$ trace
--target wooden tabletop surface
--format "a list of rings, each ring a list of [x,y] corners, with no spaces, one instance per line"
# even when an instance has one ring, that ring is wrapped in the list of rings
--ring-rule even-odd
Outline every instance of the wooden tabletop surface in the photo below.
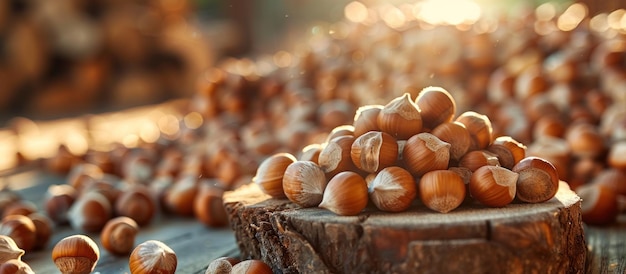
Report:
[[[178,217],[159,215],[149,226],[142,228],[136,240],[136,244],[151,239],[157,239],[167,244],[176,252],[178,259],[177,273],[203,273],[208,265],[213,259],[223,256],[237,257],[239,253],[234,236],[230,228],[216,229],[206,227],[193,219]],[[608,227],[597,227],[585,226],[586,239],[589,250],[587,257],[587,273],[626,273],[626,216],[622,215],[616,224]],[[40,204],[44,193],[48,186],[52,184],[60,184],[64,182],[62,177],[47,175],[31,171],[21,173],[5,178],[6,182],[21,193],[24,198]],[[59,273],[50,257],[52,248],[57,241],[69,235],[80,233],[67,227],[55,227],[55,233],[45,250],[27,253],[23,258],[32,268],[37,273]],[[128,257],[116,257],[108,254],[101,246],[101,257],[93,273],[129,273]],[[99,245],[99,238],[97,234],[87,234],[92,237]]]

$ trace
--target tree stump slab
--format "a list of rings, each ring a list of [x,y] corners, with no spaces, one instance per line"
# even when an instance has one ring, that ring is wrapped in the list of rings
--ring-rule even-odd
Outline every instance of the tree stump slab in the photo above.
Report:
[[[274,199],[263,193],[254,183],[225,194],[224,203],[243,259],[260,259],[268,263],[275,273],[583,273],[585,269],[586,250],[580,204],[582,200],[562,181],[556,196],[548,202],[537,204],[514,203],[502,208],[488,208],[470,201],[450,213],[443,214],[432,211],[417,202],[409,211],[398,213],[384,213],[371,206],[356,216],[338,216],[328,210],[317,208],[301,208],[286,199]]]

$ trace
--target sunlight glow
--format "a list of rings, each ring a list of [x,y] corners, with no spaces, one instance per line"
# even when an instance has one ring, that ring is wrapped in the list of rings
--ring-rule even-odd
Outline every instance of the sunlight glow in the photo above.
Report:
[[[557,26],[560,30],[565,31],[570,31],[576,28],[582,21],[587,15],[588,11],[587,7],[584,5],[579,3],[575,3],[568,7],[559,17],[557,21]]]
[[[425,0],[425,1],[417,3],[413,11],[415,17],[424,21],[427,23],[435,25],[448,25],[471,24],[475,23],[480,18],[482,11],[478,4],[470,0]]]
[[[344,16],[349,20],[355,23],[360,23],[365,21],[368,17],[368,11],[367,7],[363,4],[357,1],[354,1],[345,6],[344,11]]]

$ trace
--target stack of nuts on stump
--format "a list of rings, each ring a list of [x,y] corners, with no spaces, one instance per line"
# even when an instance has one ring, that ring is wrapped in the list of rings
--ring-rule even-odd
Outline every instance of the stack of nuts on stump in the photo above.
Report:
[[[511,137],[501,136],[494,138],[489,117],[471,111],[465,112],[456,117],[456,102],[445,89],[438,87],[429,87],[422,90],[414,100],[407,93],[392,100],[386,105],[364,106],[357,111],[352,125],[338,127],[330,133],[325,144],[307,146],[299,159],[288,153],[275,154],[261,163],[253,180],[265,193],[275,198],[287,198],[302,207],[321,207],[340,215],[357,215],[371,202],[380,210],[390,212],[404,211],[412,206],[416,197],[428,208],[445,214],[458,207],[469,197],[488,207],[504,207],[516,198],[521,202],[540,203],[551,199],[558,191],[559,179],[555,166],[543,158],[525,156],[526,147]]]

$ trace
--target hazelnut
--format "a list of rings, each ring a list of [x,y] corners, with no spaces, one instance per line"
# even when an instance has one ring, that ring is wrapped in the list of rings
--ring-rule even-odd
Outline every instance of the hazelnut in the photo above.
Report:
[[[467,168],[473,172],[479,168],[486,165],[495,166],[500,166],[500,163],[496,154],[490,152],[485,150],[475,150],[467,153],[459,160],[458,166]]]
[[[322,199],[324,190],[327,184],[327,183],[324,171],[316,163],[309,161],[296,161],[288,166],[283,177],[283,187],[286,197],[291,201],[303,207],[311,207],[318,206]]]
[[[596,127],[590,124],[582,123],[571,125],[566,134],[566,141],[570,148],[573,155],[580,157],[589,157],[593,158],[602,154],[605,150],[604,138],[603,137]]]
[[[380,127],[378,125],[378,116],[384,106],[380,105],[367,105],[361,107],[357,109],[354,119],[353,125],[354,129],[353,135],[356,137],[362,136],[361,135],[370,131],[380,131]]]
[[[541,116],[535,123],[533,127],[533,138],[537,139],[546,136],[561,138],[564,136],[566,129],[565,123],[562,119],[555,115],[550,115],[546,116]]]
[[[23,255],[24,255],[25,251],[19,248],[14,240],[10,236],[4,235],[0,235],[0,263],[4,262],[11,259],[15,259],[20,260]]]
[[[626,171],[626,140],[622,140],[624,141],[620,141],[613,144],[610,149],[607,158],[608,165],[616,169],[620,169],[621,170]]]
[[[144,274],[153,273],[174,274],[177,267],[177,258],[175,253],[172,249],[162,242],[155,240],[149,240],[138,245],[132,252],[129,259],[129,264],[130,272],[134,274]]]
[[[79,197],[69,210],[68,214],[68,218],[71,227],[79,231],[92,232],[99,232],[101,229],[112,216],[113,210],[109,200],[101,193],[91,191],[93,192],[88,192]]]
[[[72,273],[81,274],[89,274],[93,271],[100,256],[100,252],[96,243],[90,238],[84,235],[71,235],[60,240],[54,247],[52,251],[52,259],[55,264],[61,273],[68,274]]]
[[[556,169],[551,163],[544,159],[536,157],[528,157],[523,159],[513,167],[512,171],[519,174],[516,187],[516,197],[520,200],[525,202],[534,203],[544,202],[554,197],[558,189],[559,183],[559,178]]]
[[[429,171],[448,168],[450,153],[450,144],[440,140],[439,138],[429,133],[419,133],[408,139],[403,150],[402,157],[407,169],[412,175],[420,177]]]
[[[67,177],[66,182],[77,190],[81,190],[84,185],[89,182],[94,180],[98,180],[102,178],[104,174],[102,170],[97,166],[92,164],[86,163],[82,163],[82,164],[74,166],[70,171]]]
[[[230,274],[234,265],[240,262],[238,259],[230,257],[221,257],[212,261],[207,268],[205,272],[205,274]]]
[[[350,153],[353,164],[359,169],[369,173],[374,173],[379,171],[384,168],[394,165],[398,158],[398,144],[395,138],[385,132],[375,131],[370,131],[356,138],[352,144]]]
[[[288,153],[279,153],[271,156],[263,161],[259,166],[256,174],[253,180],[260,188],[265,193],[275,198],[284,198],[285,196],[282,183],[284,174],[287,167],[292,163],[296,161],[296,158],[292,155]]]
[[[450,144],[450,158],[458,162],[469,150],[471,143],[471,138],[469,132],[463,124],[455,121],[456,122],[450,122],[442,123],[433,129],[430,134],[432,134],[441,140]]]
[[[368,201],[368,189],[365,180],[357,173],[350,171],[345,171],[337,174],[329,181],[324,192],[322,200],[318,207],[329,210],[338,215],[350,216],[359,214],[367,205]]]
[[[601,171],[591,180],[591,184],[599,184],[604,185],[612,189],[615,193],[619,195],[626,196],[626,171],[620,170],[613,168],[609,168]]]
[[[457,117],[455,121],[462,123],[467,129],[470,134],[471,140],[470,151],[473,150],[485,149],[492,141],[493,135],[493,130],[491,122],[487,116],[471,111],[466,111]]]
[[[354,126],[350,125],[342,125],[332,129],[326,138],[325,144],[329,142],[333,139],[337,137],[344,136],[354,136]]]
[[[273,273],[272,269],[265,262],[258,260],[246,260],[241,262],[234,265],[233,264],[232,272],[230,273],[237,274],[249,273],[262,274],[269,274]]]
[[[100,240],[104,249],[115,255],[127,255],[133,250],[135,242],[135,238],[139,231],[139,226],[132,218],[121,216],[122,217],[117,217],[110,220],[106,223],[100,234]]]
[[[0,212],[3,212],[8,205],[12,203],[22,199],[18,193],[10,189],[5,187],[5,188],[0,189]]]
[[[525,145],[509,136],[500,136],[495,138],[491,145],[488,146],[487,150],[496,155],[500,164],[504,167],[510,169],[525,157],[526,157],[526,151],[527,147]]]
[[[124,158],[122,166],[122,175],[124,179],[134,182],[146,182],[153,176],[154,170],[154,165],[151,160],[150,154],[143,150],[139,151],[134,151],[129,155]]]
[[[559,177],[563,180],[567,180],[568,176],[571,156],[570,153],[570,149],[567,143],[564,139],[551,137],[544,137],[536,140],[528,146],[526,155],[539,157],[547,160],[553,164],[557,170]]]
[[[197,194],[198,182],[196,175],[189,174],[183,176],[179,179],[170,187],[166,191],[164,195],[164,206],[168,212],[183,216],[193,216],[193,202]]]
[[[443,213],[447,213],[456,208],[464,201],[466,194],[466,186],[461,176],[456,172],[449,170],[434,170],[423,175],[418,184],[419,188],[420,199],[424,205],[433,210]]]
[[[340,172],[347,171],[355,171],[356,169],[351,158],[351,150],[355,137],[351,136],[342,136],[331,139],[321,151],[318,159],[319,165],[328,177],[331,178]]]
[[[405,93],[405,94],[392,100],[386,105],[383,107],[378,116],[378,125],[380,130],[389,134],[398,139],[405,140],[416,134],[421,132],[422,130],[423,123],[419,107],[412,101],[409,93]]]
[[[582,218],[584,222],[590,225],[607,225],[615,222],[619,213],[618,200],[617,194],[610,187],[600,184],[590,184],[582,186],[577,189],[577,193],[583,201],[581,204]]]
[[[35,225],[32,220],[25,216],[21,215],[10,215],[5,217],[4,217],[0,223],[0,235],[6,235],[10,237],[14,240],[18,247],[26,251],[31,251],[35,247],[36,235],[36,229]]]
[[[410,207],[417,195],[417,188],[416,183],[412,175],[402,167],[392,166],[383,169],[375,175],[375,176],[368,185],[368,191],[370,199],[377,208],[383,211],[392,212],[399,212],[404,211]]]
[[[317,164],[319,163],[318,158],[319,160],[319,155],[323,147],[321,144],[309,144],[302,149],[300,154],[298,158],[298,160],[303,161],[311,161]]]
[[[53,233],[53,223],[51,219],[44,215],[39,213],[33,213],[27,216],[27,217],[31,219],[35,226],[35,234],[36,238],[35,243],[33,250],[38,250],[45,249]]]
[[[32,202],[28,200],[19,200],[12,203],[8,204],[5,208],[3,212],[3,217],[5,217],[11,215],[22,215],[26,216],[37,211],[37,206]]]
[[[141,185],[132,185],[127,189],[125,189],[116,201],[114,205],[114,209],[117,216],[125,216],[131,218],[140,226],[144,226],[150,223],[155,214],[157,205],[155,200],[147,186]]]
[[[479,202],[490,207],[503,207],[512,202],[516,194],[516,184],[519,174],[502,167],[496,166],[483,166],[474,171],[470,179],[469,187],[470,195]]]
[[[49,186],[44,199],[44,210],[49,218],[57,224],[63,224],[67,222],[67,214],[71,206],[74,202],[77,196],[77,191],[71,185],[65,184],[60,185],[53,185]]]
[[[12,259],[0,264],[0,273],[7,274],[33,274],[35,273],[28,264],[18,259]]]
[[[194,200],[194,215],[198,220],[207,226],[212,227],[222,227],[228,225],[228,219],[226,211],[223,204],[223,199],[224,190],[218,180],[201,179],[199,183],[198,193]]]
[[[431,86],[423,89],[418,95],[415,101],[420,110],[421,117],[423,121],[423,126],[426,128],[433,129],[443,123],[451,122],[456,114],[456,104],[450,93],[446,90],[440,87],[435,87]]]

